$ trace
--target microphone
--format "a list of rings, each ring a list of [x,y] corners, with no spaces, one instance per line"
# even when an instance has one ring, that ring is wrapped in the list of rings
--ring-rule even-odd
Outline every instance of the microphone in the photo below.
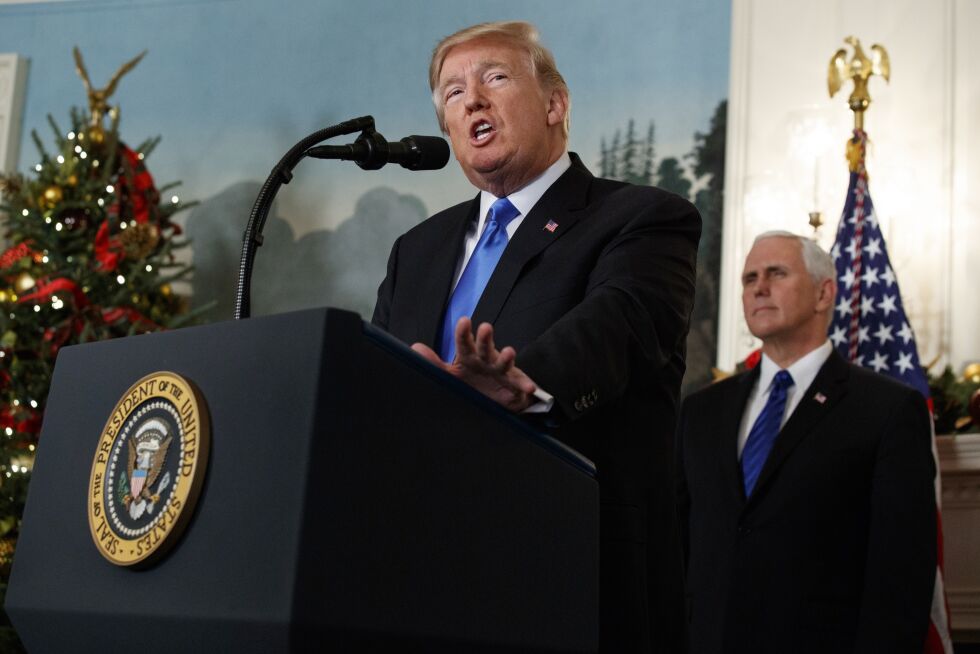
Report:
[[[389,142],[378,132],[366,129],[353,144],[338,146],[321,145],[310,148],[305,152],[306,156],[323,159],[337,159],[353,161],[361,168],[367,170],[376,170],[388,163],[396,163],[411,171],[442,169],[449,162],[450,150],[447,142],[442,137],[413,135],[404,138],[397,142]]]

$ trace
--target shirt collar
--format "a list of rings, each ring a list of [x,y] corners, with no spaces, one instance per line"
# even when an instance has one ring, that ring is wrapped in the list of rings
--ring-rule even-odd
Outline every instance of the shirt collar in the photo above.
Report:
[[[832,346],[829,339],[819,346],[802,357],[786,368],[793,379],[793,386],[798,390],[804,390],[810,386],[822,366],[832,352]],[[781,369],[767,355],[763,353],[760,364],[759,391],[764,393],[768,391],[775,375]]]
[[[519,212],[521,217],[527,216],[543,195],[562,174],[571,166],[570,154],[566,151],[538,177],[522,188],[506,196]],[[499,198],[486,191],[481,191],[480,198],[480,210],[478,218],[477,233],[482,233],[484,224],[491,205]]]

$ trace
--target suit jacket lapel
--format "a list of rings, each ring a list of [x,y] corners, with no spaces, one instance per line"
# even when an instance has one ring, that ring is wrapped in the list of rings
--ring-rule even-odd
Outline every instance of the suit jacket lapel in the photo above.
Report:
[[[474,325],[495,321],[526,263],[557,240],[587,213],[581,210],[586,206],[589,188],[593,177],[575,154],[571,154],[573,165],[549,188],[524,219],[503,253],[474,311],[473,318]],[[557,226],[553,230],[545,228],[553,221]]]
[[[747,407],[748,398],[760,375],[760,370],[758,366],[746,374],[742,375],[739,379],[737,392],[722,409],[722,435],[721,442],[722,450],[718,460],[722,462],[724,482],[733,494],[744,502],[745,498],[743,475],[738,450],[738,437],[743,415]]]
[[[430,260],[419,264],[427,267],[428,271],[423,288],[419,289],[418,327],[417,340],[437,348],[436,338],[438,338],[454,275],[462,250],[462,246],[468,226],[475,220],[480,204],[480,198],[478,194],[474,201],[461,207],[451,229],[440,242],[433,247]]]
[[[778,435],[758,479],[751,499],[755,499],[764,493],[768,481],[797,446],[836,405],[846,393],[846,382],[849,372],[848,365],[834,350],[818,373],[811,386],[807,389],[793,413]]]

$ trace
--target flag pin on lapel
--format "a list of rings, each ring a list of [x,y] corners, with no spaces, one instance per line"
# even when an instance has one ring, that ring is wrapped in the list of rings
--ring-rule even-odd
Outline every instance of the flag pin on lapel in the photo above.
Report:
[[[814,396],[813,400],[816,400],[819,404],[823,404],[826,402],[827,398],[823,393],[819,392],[817,392]]]
[[[558,223],[553,220],[549,220],[547,224],[544,227],[544,229],[550,232],[554,233],[558,226]]]

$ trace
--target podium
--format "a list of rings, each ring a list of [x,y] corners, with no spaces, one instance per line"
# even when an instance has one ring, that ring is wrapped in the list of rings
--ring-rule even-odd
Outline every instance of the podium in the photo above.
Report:
[[[59,352],[5,607],[29,652],[469,652],[595,652],[598,640],[598,489],[592,463],[432,366],[386,334],[344,310],[318,309],[69,347]],[[90,534],[87,512],[90,472],[101,434],[117,401],[139,378],[162,369],[179,374],[198,386],[211,419],[211,443],[206,475],[189,525],[167,554],[146,568],[116,566],[101,555]]]

